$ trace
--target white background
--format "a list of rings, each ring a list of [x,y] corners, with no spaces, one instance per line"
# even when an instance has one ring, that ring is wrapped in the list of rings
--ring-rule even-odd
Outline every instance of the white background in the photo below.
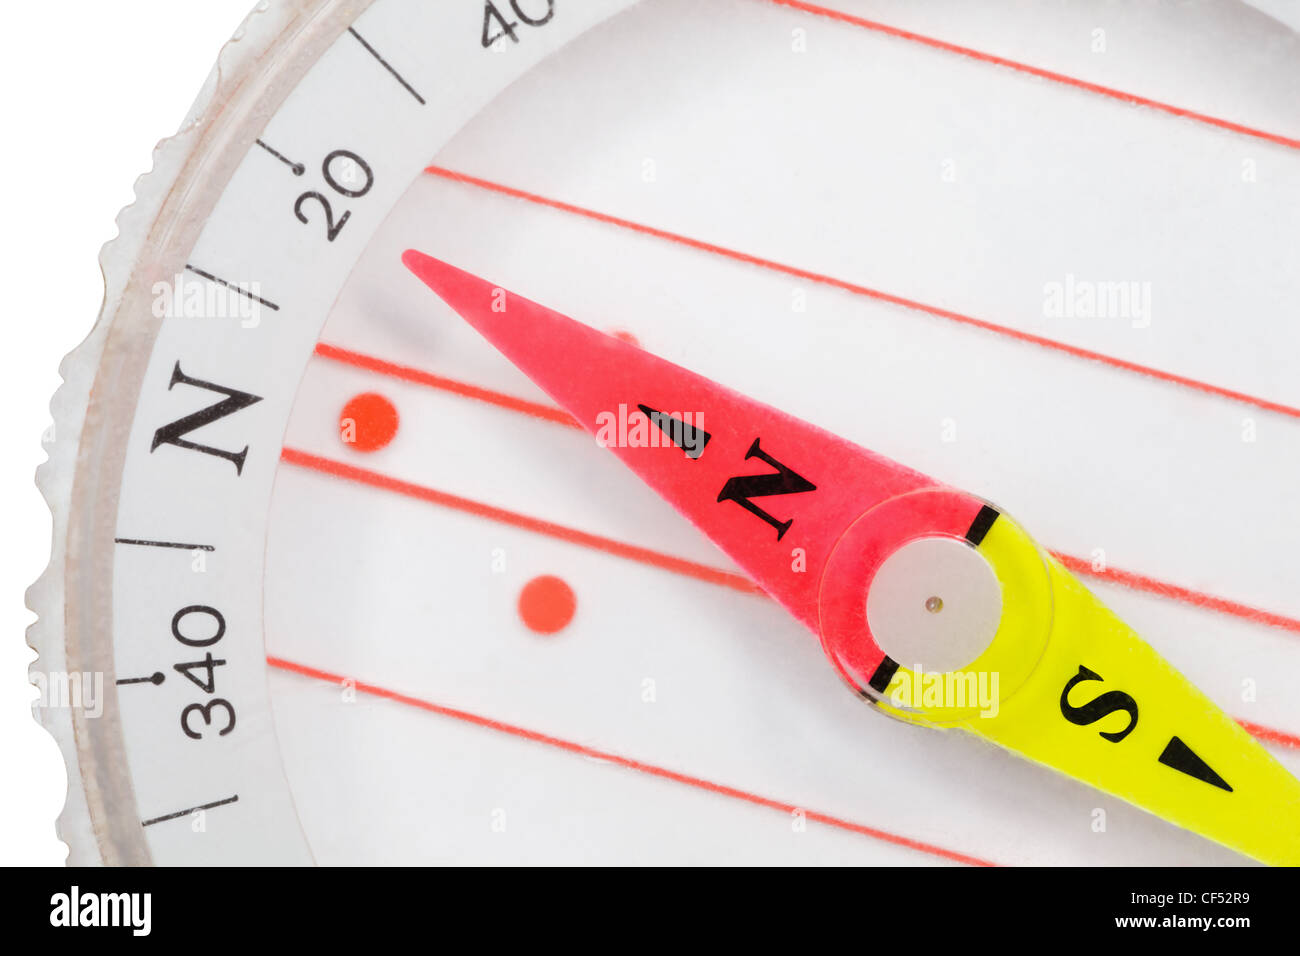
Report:
[[[4,537],[0,560],[0,858],[0,864],[62,864],[66,850],[54,837],[54,821],[63,803],[66,778],[54,741],[31,719],[30,703],[37,694],[25,677],[33,655],[21,636],[34,617],[24,606],[24,590],[43,571],[49,552],[50,516],[32,480],[36,468],[45,458],[40,439],[49,424],[48,401],[59,384],[58,363],[88,332],[100,307],[103,285],[97,262],[100,247],[116,233],[115,216],[133,198],[132,183],[150,168],[153,145],[178,127],[222,46],[246,14],[252,0],[205,0],[180,4],[172,0],[49,0],[12,5],[6,17],[11,43],[0,63],[0,88],[4,88],[5,171],[3,285],[6,290],[5,345],[0,350],[6,447],[0,461]]]

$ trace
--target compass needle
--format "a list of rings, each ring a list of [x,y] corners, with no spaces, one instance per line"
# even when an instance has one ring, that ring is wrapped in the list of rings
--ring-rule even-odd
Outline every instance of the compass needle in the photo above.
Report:
[[[1267,862],[1300,865],[1300,829],[1285,822],[1300,820],[1300,784],[1261,745],[1187,681],[997,509],[845,440],[428,255],[410,249],[402,255],[407,268],[671,505],[712,540],[801,622],[818,635],[835,665],[856,689],[902,719],[962,728],[1140,806],[1173,822]],[[956,625],[927,635],[931,660],[960,645],[947,667],[909,667],[889,655],[881,645],[920,631],[926,614]],[[653,427],[624,434],[611,429],[631,408]],[[807,557],[807,573],[793,572],[792,552]]]
[[[791,572],[792,552],[802,550],[810,567],[822,567],[842,530],[869,504],[936,484],[932,480],[834,435],[663,360],[616,337],[598,331],[413,250],[403,257],[409,268],[639,476],[695,524],[804,624],[816,632],[818,575]],[[619,427],[632,416],[631,428]]]

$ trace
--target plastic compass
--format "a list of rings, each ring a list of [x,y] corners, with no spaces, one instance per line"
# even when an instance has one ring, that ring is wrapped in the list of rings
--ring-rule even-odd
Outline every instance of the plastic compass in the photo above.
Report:
[[[1057,864],[1300,864],[1300,606],[1293,589],[1300,431],[1295,223],[1300,211],[1300,36],[1256,6],[649,0],[280,1],[261,4],[230,43],[181,132],[163,143],[102,259],[108,291],[99,324],[65,363],[50,461],[38,478],[56,518],[52,565],[31,593],[36,683],[101,691],[39,710],[66,755],[71,786],[59,829],[75,863],[711,862]]]

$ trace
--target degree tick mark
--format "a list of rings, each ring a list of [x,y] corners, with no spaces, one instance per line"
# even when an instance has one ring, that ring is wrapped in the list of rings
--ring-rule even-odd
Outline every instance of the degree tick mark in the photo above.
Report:
[[[185,543],[123,538],[115,538],[115,544],[134,546],[194,551],[215,552],[215,547],[210,545]]]
[[[426,101],[402,75],[366,40],[353,28],[349,27],[348,31],[362,46],[366,51],[370,53],[381,66],[390,73],[395,80],[413,96],[420,105],[426,105]]]
[[[238,802],[238,794],[227,798],[196,806],[142,821],[141,826],[146,827],[184,817],[199,811],[205,811],[229,805]]]
[[[225,288],[252,301],[256,302],[274,311],[280,311],[280,306],[254,293],[242,284],[233,283],[188,263],[184,269]]]
[[[305,172],[305,166],[301,163],[294,162],[270,146],[261,139],[257,139],[255,143],[268,153],[290,168],[293,175],[301,177]]]
[[[128,678],[115,680],[117,686],[148,683],[158,686],[162,684],[165,679],[165,675],[161,672],[157,672],[147,677]]]

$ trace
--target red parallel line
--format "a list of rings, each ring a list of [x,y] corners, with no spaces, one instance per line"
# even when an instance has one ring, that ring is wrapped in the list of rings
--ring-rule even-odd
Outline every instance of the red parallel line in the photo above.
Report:
[[[1193,605],[1237,617],[1249,621],[1300,633],[1300,620],[1206,593],[1186,588],[1136,573],[1113,568],[1097,571],[1088,560],[1052,551],[1054,557],[1073,572]]]
[[[765,594],[761,589],[745,576],[515,512],[398,479],[377,472],[285,447],[280,454],[283,462],[331,476],[459,511],[627,559],[713,584],[724,586],[743,593]]]
[[[401,704],[581,756],[597,760],[727,798],[788,813],[803,810],[806,819],[881,841],[919,851],[951,861],[976,866],[996,866],[992,862],[942,847],[797,806],[736,788],[473,713],[439,704],[373,684],[353,681],[350,686],[367,695]],[[341,684],[350,678],[277,657],[268,656],[267,664],[280,670],[334,684]]]
[[[1300,408],[1294,407],[1066,343],[823,274],[804,269],[593,210],[438,166],[428,166],[425,173],[448,180],[524,201],[781,274],[811,282],[989,332],[1014,340],[1214,396],[1249,405],[1300,420]]]
[[[1007,68],[1069,87],[1133,105],[1143,106],[1219,129],[1259,139],[1292,149],[1300,149],[1300,140],[1256,128],[1092,82],[1075,77],[945,41],[800,0],[766,0],[772,3],[964,57]]]
[[[1052,552],[1061,563],[1075,573],[1127,587],[1263,625],[1280,628],[1300,634],[1300,620],[1277,613],[1176,585],[1147,576],[1114,568],[1096,570],[1089,560],[1058,552]],[[520,399],[484,388],[471,385],[327,344],[318,344],[316,355],[344,364],[384,374],[403,381],[429,386],[496,406],[578,429],[583,426],[561,409]]]
[[[423,370],[387,361],[368,355],[318,342],[314,353],[321,357],[410,383],[434,388],[544,420],[579,429],[583,428],[572,416],[558,408],[513,397],[508,395],[433,374]]]
[[[1291,734],[1247,720],[1235,718],[1240,725],[1251,734],[1261,741],[1288,748],[1300,750],[1300,736]]]
[[[700,564],[490,505],[398,479],[373,471],[287,447],[281,451],[281,460],[285,463],[337,478],[457,510],[490,520],[516,527],[714,584],[728,587],[739,592],[767,597],[766,593],[745,576]],[[1300,737],[1261,725],[1239,720],[1243,727],[1264,741],[1300,749]]]

